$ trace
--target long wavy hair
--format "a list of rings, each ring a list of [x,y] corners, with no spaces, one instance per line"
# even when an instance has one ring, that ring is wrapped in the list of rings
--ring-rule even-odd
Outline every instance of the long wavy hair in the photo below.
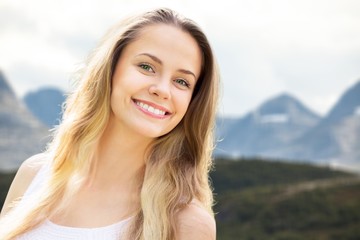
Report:
[[[7,230],[0,230],[0,236],[3,240],[12,239],[32,229],[49,217],[65,209],[67,205],[67,201],[82,185],[92,169],[93,163],[89,160],[94,152],[94,147],[104,131],[108,122],[111,110],[110,105],[111,83],[116,64],[124,48],[130,43],[141,36],[141,30],[148,26],[158,24],[166,24],[174,26],[191,35],[196,41],[202,53],[202,61],[201,72],[186,114],[179,124],[167,134],[156,139],[149,149],[140,194],[140,206],[130,226],[128,234],[129,239],[146,240],[167,240],[176,238],[176,213],[188,204],[194,199],[199,200],[209,213],[213,215],[212,208],[213,201],[211,185],[208,178],[208,174],[212,166],[213,134],[218,88],[218,73],[212,50],[206,37],[200,28],[192,21],[183,17],[171,10],[162,8],[147,12],[137,16],[126,19],[109,31],[87,61],[76,88],[68,97],[65,105],[62,123],[58,127],[47,151],[47,155],[51,158],[51,176],[44,189],[40,192],[35,201],[27,200],[26,208],[19,210],[13,209],[2,221]]]

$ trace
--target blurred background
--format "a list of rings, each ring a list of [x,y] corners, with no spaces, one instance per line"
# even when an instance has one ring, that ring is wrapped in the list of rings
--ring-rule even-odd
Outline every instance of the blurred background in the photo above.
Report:
[[[61,108],[66,92],[70,91],[75,72],[79,69],[87,56],[110,27],[127,15],[158,7],[169,7],[196,21],[206,33],[212,45],[218,61],[222,78],[221,97],[217,122],[217,146],[214,153],[215,169],[211,174],[217,203],[215,207],[218,227],[218,239],[360,239],[360,80],[360,2],[355,0],[255,0],[191,1],[99,0],[95,1],[73,0],[54,1],[36,0],[31,1],[1,0],[0,5],[0,179],[1,205],[15,172],[23,160],[35,153],[42,151],[49,140],[49,129],[59,123]]]

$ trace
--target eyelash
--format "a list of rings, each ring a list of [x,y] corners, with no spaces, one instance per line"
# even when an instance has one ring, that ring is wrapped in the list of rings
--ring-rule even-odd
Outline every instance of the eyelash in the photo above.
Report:
[[[139,64],[139,67],[144,70],[149,72],[153,72],[154,74],[155,70],[154,72],[154,67],[151,65],[147,63],[143,63]],[[147,69],[145,68],[149,68],[152,70]]]
[[[185,80],[180,78],[181,79],[175,79],[175,82],[179,83],[179,84],[188,88],[190,88],[190,84]],[[181,80],[182,83],[180,83]]]

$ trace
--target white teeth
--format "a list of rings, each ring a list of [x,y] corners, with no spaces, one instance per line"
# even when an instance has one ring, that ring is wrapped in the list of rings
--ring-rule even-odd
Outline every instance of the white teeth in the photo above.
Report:
[[[159,115],[163,115],[161,116],[165,115],[165,111],[160,110],[148,105],[141,102],[135,101],[137,105],[146,110],[154,114]]]

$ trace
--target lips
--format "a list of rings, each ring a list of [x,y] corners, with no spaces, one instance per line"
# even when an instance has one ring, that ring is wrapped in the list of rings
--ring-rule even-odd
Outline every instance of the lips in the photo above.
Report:
[[[133,99],[133,102],[144,112],[156,117],[163,118],[166,116],[170,115],[171,113],[169,110],[163,107],[150,102],[141,100]]]

